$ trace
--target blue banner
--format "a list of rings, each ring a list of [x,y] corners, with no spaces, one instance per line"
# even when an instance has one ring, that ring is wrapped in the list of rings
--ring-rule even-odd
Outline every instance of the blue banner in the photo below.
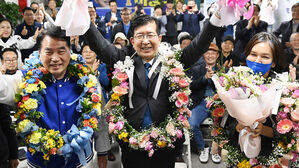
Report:
[[[145,7],[155,7],[156,5],[160,5],[160,1],[158,0],[117,0],[117,6],[120,7],[134,7],[135,5],[135,3],[139,3],[143,5]],[[109,7],[109,0],[89,0],[92,1],[95,7]],[[166,1],[166,0],[164,0],[163,2],[165,5]]]

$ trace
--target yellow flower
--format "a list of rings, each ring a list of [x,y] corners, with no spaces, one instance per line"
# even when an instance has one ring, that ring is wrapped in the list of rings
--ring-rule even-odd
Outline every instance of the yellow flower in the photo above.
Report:
[[[34,148],[28,147],[28,149],[31,154],[35,154],[36,150]]]
[[[43,135],[39,132],[35,131],[31,134],[29,141],[30,143],[34,144],[38,144],[39,143],[42,136]]]
[[[30,121],[27,119],[22,120],[24,121],[19,122],[16,128],[17,133],[22,132],[26,126]]]
[[[48,154],[44,154],[43,157],[44,160],[49,160],[50,155]]]
[[[57,148],[59,149],[60,148],[64,145],[64,141],[62,137],[59,137],[58,141],[58,145],[59,144]]]
[[[41,88],[44,89],[46,88],[46,86],[43,81],[40,80],[39,83]]]
[[[39,87],[38,89],[37,84],[29,84],[26,88],[25,86],[25,91],[28,93],[32,93],[34,91],[38,91]]]
[[[118,135],[119,140],[124,139],[122,138],[127,138],[128,134],[129,135],[127,132],[122,132],[122,133]]]
[[[111,99],[114,100],[118,100],[119,102],[119,96],[114,93],[111,95]]]
[[[96,86],[97,82],[98,82],[96,77],[94,75],[90,74],[89,74],[88,78],[89,76],[89,80],[86,85],[86,86],[90,88],[91,87]],[[87,68],[85,67],[84,67],[82,68]]]
[[[160,148],[164,148],[166,146],[166,142],[158,140],[157,144]]]
[[[52,139],[48,139],[45,145],[45,149],[48,150],[55,147],[55,141]]]
[[[80,73],[78,73],[79,78],[81,78],[83,75]]]
[[[77,61],[78,56],[76,55],[78,54],[72,54],[71,57],[72,60]]]
[[[54,129],[51,129],[47,131],[46,136],[51,137],[52,136],[56,136],[56,131],[55,133]]]
[[[20,83],[19,87],[20,89],[24,89],[25,87],[26,82],[21,82],[23,83]]]
[[[82,70],[84,74],[87,74],[89,72],[87,67],[83,66],[85,67],[82,67]]]
[[[34,73],[30,70],[31,71],[28,71],[26,75],[32,76],[33,74]]]
[[[88,81],[86,85],[86,86],[90,88],[96,85],[96,84],[91,81]]]
[[[93,108],[98,110],[98,115],[97,113],[98,116],[101,115],[101,103],[96,103],[98,104],[93,105]]]
[[[32,109],[36,109],[38,105],[38,103],[36,99],[29,98],[28,100],[24,102],[24,105],[25,109],[31,110]]]
[[[240,168],[250,168],[251,166],[249,161],[247,160],[243,160],[242,162],[238,163],[237,167]]]

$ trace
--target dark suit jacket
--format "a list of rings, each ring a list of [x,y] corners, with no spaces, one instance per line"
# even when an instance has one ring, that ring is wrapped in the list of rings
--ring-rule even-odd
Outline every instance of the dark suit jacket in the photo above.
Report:
[[[108,23],[110,21],[111,17],[111,10],[109,13],[108,11],[105,15],[105,19],[104,17],[105,23]],[[117,16],[117,21],[118,23],[122,20],[120,15],[120,11],[118,10],[117,9],[116,18]]]
[[[200,28],[199,21],[201,21],[206,17],[200,12],[196,14],[189,14],[187,10],[184,14],[181,14],[177,15],[177,22],[178,22],[182,21],[183,23],[182,31],[188,32],[192,37],[194,37],[200,32]]]
[[[282,35],[281,41],[283,45],[284,49],[285,47],[286,49],[285,42],[289,42],[289,39],[292,33],[294,32],[292,32],[293,22],[293,18],[292,20],[281,23],[278,29],[277,29],[272,33],[274,34],[278,37],[280,35]],[[298,25],[296,33],[297,32],[299,32],[299,27]]]
[[[266,22],[262,21],[259,22],[258,26],[255,26],[254,23],[250,29],[248,29],[246,28],[248,24],[248,20],[246,19],[245,19],[237,22],[237,25],[235,33],[235,39],[236,37],[235,43],[234,52],[238,58],[241,54],[242,52],[243,54],[245,47],[251,38],[256,34],[260,32],[267,31],[267,27],[268,25]]]
[[[115,35],[119,32],[121,32],[125,34],[128,40],[130,40],[130,37],[133,37],[133,33],[131,29],[129,29],[128,34],[127,36],[125,33],[124,26],[122,20],[121,22],[114,26],[113,30],[112,28],[111,41],[114,41]]]
[[[148,89],[146,86],[145,73],[145,69],[141,57],[135,55],[134,60],[135,71],[134,74],[134,92],[132,96],[132,101],[134,108],[130,109],[128,106],[128,101],[126,100],[127,109],[124,114],[129,123],[136,129],[140,129],[146,109],[147,105],[150,107],[153,124],[157,125],[161,123],[165,118],[168,114],[172,114],[172,109],[171,104],[169,101],[170,92],[168,91],[169,85],[165,78],[162,82],[159,94],[156,100],[152,98],[153,93],[155,88],[158,77],[158,72],[154,73],[150,79]],[[85,34],[89,42],[91,49],[99,55],[101,60],[109,66],[111,66],[120,60],[124,60],[126,55],[131,55],[124,50],[120,50],[116,48],[111,44],[104,39],[101,34],[97,32],[94,26],[95,25],[91,25],[89,30]],[[184,65],[186,69],[187,68],[194,64],[203,54],[208,48],[210,43],[213,39],[219,28],[214,26],[210,24],[207,24],[201,36],[197,36],[191,43],[190,45],[183,49],[181,57],[181,61]]]

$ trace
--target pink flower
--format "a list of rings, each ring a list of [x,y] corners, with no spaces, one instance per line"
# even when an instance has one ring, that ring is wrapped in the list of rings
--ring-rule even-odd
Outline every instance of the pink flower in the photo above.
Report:
[[[225,111],[226,110],[222,107],[218,107],[220,108],[216,108],[212,111],[212,115],[215,117],[222,117],[224,115]]]
[[[118,121],[115,125],[115,129],[121,131],[119,130],[123,129],[124,125],[124,121]]]
[[[148,151],[149,151],[153,149],[153,143],[149,141],[146,143],[145,150]]]
[[[176,134],[174,125],[170,122],[166,125],[166,129],[165,127],[167,133],[171,135],[171,136],[175,136],[175,134]]]
[[[213,100],[208,100],[210,101],[207,101],[206,107],[208,108],[212,108],[211,107],[214,102]]]
[[[110,134],[115,130],[114,127],[115,129],[115,124],[112,122],[110,122],[109,125],[109,134]]]
[[[185,74],[181,68],[174,68],[169,71],[169,72],[171,75],[178,76],[183,76]]]
[[[89,88],[89,92],[91,93],[95,92],[96,89],[94,87],[90,87],[92,88]]]
[[[185,115],[179,115],[177,119],[180,121],[186,120],[187,119],[183,116]]]
[[[183,134],[181,130],[177,129],[176,131],[176,135],[179,139],[183,137]]]
[[[211,132],[211,136],[213,136],[213,137],[217,136],[217,129],[213,128]]]
[[[112,73],[114,75],[120,72],[120,69],[116,68]]]
[[[145,148],[146,143],[149,141],[150,137],[147,133],[146,135],[145,135],[142,137],[140,142],[139,145],[140,148]]]
[[[93,93],[91,96],[93,102],[98,103],[100,101],[101,97],[97,94]]]
[[[172,82],[177,83],[180,81],[180,77],[175,76],[172,78]]]
[[[109,122],[107,123],[112,122],[113,122],[114,118],[114,116],[112,115],[108,115],[106,118],[106,122]]]
[[[190,125],[187,119],[185,120],[184,121],[183,119],[182,124],[185,126],[183,127],[190,128]]]
[[[268,89],[265,85],[261,85],[259,86],[262,92],[264,92],[268,90]]]
[[[279,120],[286,119],[288,116],[286,112],[281,111],[277,113],[279,114],[276,116],[277,120]]]
[[[295,100],[291,98],[281,98],[280,103],[288,107],[291,107],[295,102]]]
[[[284,112],[288,113],[290,111],[289,107],[285,106],[283,109]]]
[[[178,92],[177,96],[177,100],[176,103],[177,107],[181,107],[182,105],[186,105],[188,103],[189,99],[187,95],[183,92]]]
[[[253,158],[249,160],[251,166],[257,165],[259,163],[257,159]]]
[[[120,96],[124,95],[128,93],[128,90],[125,88],[119,87],[121,86],[117,86],[113,88],[113,92],[118,95]]]
[[[295,98],[299,98],[299,90],[297,89],[293,92],[292,96]]]
[[[135,145],[137,144],[137,140],[133,137],[130,137],[129,139],[129,143],[134,146]]]
[[[122,82],[120,85],[120,87],[127,89],[129,89],[129,87],[127,86],[129,86],[128,82]]]
[[[298,122],[299,120],[299,110],[295,110],[291,112],[291,120],[295,122]]]
[[[120,73],[122,72],[118,73],[115,75],[116,79],[117,79],[121,82],[126,81],[128,79],[128,75],[125,73]]]
[[[297,146],[296,151],[298,154],[299,152],[299,141],[297,141],[296,148]]]
[[[150,156],[151,158],[154,153],[154,151],[155,150],[151,149],[148,154],[149,158]]]
[[[185,87],[189,86],[189,84],[186,80],[182,79],[180,80],[179,81],[179,85],[181,88],[185,88]]]
[[[282,119],[284,120],[280,120],[277,124],[277,131],[282,134],[288,133],[292,128],[292,121],[291,121],[288,119]]]
[[[219,82],[222,87],[224,86],[224,79],[226,79],[222,76],[219,77]]]
[[[282,168],[277,164],[273,165],[269,165],[271,166],[268,168]]]
[[[284,89],[282,92],[283,95],[288,95],[290,91],[289,89]]]
[[[151,134],[150,135],[151,137],[156,139],[157,138],[159,134],[158,134],[157,130],[152,130]]]

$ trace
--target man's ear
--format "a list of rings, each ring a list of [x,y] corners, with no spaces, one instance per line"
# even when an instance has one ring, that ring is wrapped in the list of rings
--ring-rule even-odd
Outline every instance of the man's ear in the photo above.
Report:
[[[134,44],[134,38],[132,37],[130,37],[130,41],[133,46]]]

